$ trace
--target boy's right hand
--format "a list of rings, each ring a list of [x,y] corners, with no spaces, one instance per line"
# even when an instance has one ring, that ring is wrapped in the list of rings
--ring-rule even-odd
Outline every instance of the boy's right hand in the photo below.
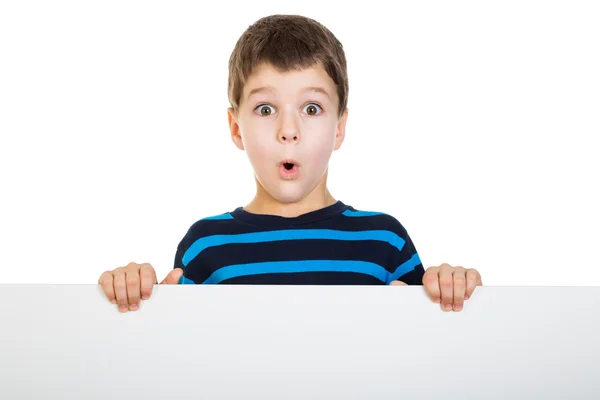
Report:
[[[141,300],[147,300],[151,296],[153,287],[157,282],[156,274],[154,269],[151,265],[146,263],[142,264],[130,263],[127,266],[118,268],[112,271],[107,271],[102,274],[99,279],[98,284],[101,285],[109,301],[113,304],[118,304],[120,312],[134,311],[138,309],[140,304]],[[182,268],[174,268],[161,282],[161,284],[177,284],[183,273]]]

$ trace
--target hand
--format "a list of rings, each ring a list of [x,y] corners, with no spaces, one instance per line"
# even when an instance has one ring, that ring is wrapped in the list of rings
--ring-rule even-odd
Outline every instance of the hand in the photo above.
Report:
[[[102,274],[99,279],[98,284],[101,285],[109,301],[113,304],[118,304],[120,312],[134,311],[138,309],[140,305],[140,299],[146,300],[150,298],[154,284],[157,284],[157,279],[155,271],[151,265],[146,263],[142,264],[130,263],[127,266],[118,268],[112,271],[107,271]],[[177,268],[171,271],[160,284],[177,284],[183,273],[183,269]]]
[[[438,267],[431,267],[427,269],[423,277],[423,284],[425,289],[431,300],[442,305],[443,311],[458,311],[462,310],[465,300],[469,299],[477,286],[482,286],[481,275],[476,269],[466,269],[462,267],[453,267],[447,264],[443,264]]]

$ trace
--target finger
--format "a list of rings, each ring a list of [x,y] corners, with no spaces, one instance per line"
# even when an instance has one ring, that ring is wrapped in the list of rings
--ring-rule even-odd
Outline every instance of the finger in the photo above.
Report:
[[[439,267],[429,267],[426,271],[423,277],[423,285],[427,293],[432,301],[437,303],[441,303],[441,295],[439,283]]]
[[[154,269],[151,265],[146,263],[141,265],[139,276],[140,274],[140,289],[141,299],[145,300],[149,299],[152,293],[153,286],[157,283],[157,279],[156,274]]]
[[[439,278],[439,283],[441,295],[442,308],[446,311],[452,310],[453,296],[453,269],[448,264],[444,264],[440,267]]]
[[[390,282],[391,287],[392,286],[407,286],[409,285],[404,282],[397,280]]]
[[[126,278],[127,296],[129,304],[129,309],[133,311],[139,307],[140,299],[140,270],[138,266],[126,269],[125,274],[126,274]]]
[[[178,284],[180,279],[183,274],[183,269],[179,268],[174,268],[165,278],[161,283],[162,284]]]
[[[128,304],[126,284],[125,277],[125,269],[123,267],[113,270],[113,283],[116,299],[119,307],[119,311],[124,312],[128,311]]]
[[[469,299],[472,295],[476,287],[477,286],[482,286],[481,277],[478,271],[474,269],[469,269],[466,273],[466,288],[465,299]]]
[[[466,269],[459,266],[454,269],[453,276],[453,284],[454,282],[453,291],[453,311],[461,311],[464,305],[464,300],[466,288]]]
[[[113,286],[113,271],[105,271],[100,277],[98,283],[103,289],[108,299],[112,304],[116,304],[116,299],[115,292]]]

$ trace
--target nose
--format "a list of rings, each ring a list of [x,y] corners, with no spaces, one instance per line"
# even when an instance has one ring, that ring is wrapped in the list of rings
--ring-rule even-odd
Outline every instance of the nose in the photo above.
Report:
[[[279,128],[278,135],[278,141],[285,144],[288,143],[298,143],[300,139],[300,136],[298,124],[296,120],[296,116],[292,113],[282,113],[280,119],[281,117],[281,124]]]

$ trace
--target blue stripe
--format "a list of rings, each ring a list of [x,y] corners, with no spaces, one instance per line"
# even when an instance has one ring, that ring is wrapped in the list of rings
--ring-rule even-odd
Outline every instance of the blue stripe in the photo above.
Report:
[[[188,249],[185,253],[182,259],[183,265],[186,266],[199,254],[204,250],[211,247],[230,244],[267,242],[289,240],[316,239],[335,240],[361,241],[372,240],[386,242],[400,250],[404,247],[405,240],[393,232],[384,230],[356,231],[345,231],[321,229],[300,229],[298,230],[281,230],[240,234],[222,235],[215,235],[201,238],[195,241]]]
[[[413,270],[417,266],[422,263],[419,256],[416,252],[411,258],[399,266],[390,276],[390,280],[388,283],[392,281],[397,280],[402,276],[407,273]]]
[[[202,284],[217,284],[225,280],[242,276],[262,274],[281,273],[325,272],[350,272],[366,274],[374,277],[385,283],[389,282],[390,273],[384,268],[377,264],[363,261],[329,260],[305,260],[301,261],[279,261],[232,265],[221,268],[213,273],[210,277],[205,280]]]
[[[374,216],[381,215],[384,213],[378,212],[361,211],[345,210],[342,214],[349,217],[361,217]]]
[[[233,216],[229,213],[225,213],[223,214],[217,215],[204,218],[201,220],[228,220],[233,219]]]
[[[184,276],[182,276],[179,281],[178,284],[195,284],[195,282],[194,281],[189,279]]]

